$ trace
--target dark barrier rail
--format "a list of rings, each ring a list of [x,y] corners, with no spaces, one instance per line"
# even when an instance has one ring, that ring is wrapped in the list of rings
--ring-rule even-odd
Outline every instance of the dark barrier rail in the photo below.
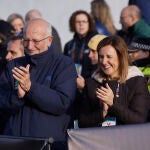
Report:
[[[116,126],[109,127],[91,128],[78,129],[76,130],[74,129],[68,130],[68,149],[71,150],[150,150],[150,123],[147,123],[145,124],[130,125]]]
[[[67,142],[65,141],[54,141],[53,137],[52,139],[51,137],[46,139],[47,138],[38,138],[26,137],[22,137],[6,136],[0,135],[0,150],[67,150]]]
[[[0,150],[41,150],[42,146],[44,145],[47,140],[47,139],[32,138],[26,137],[21,137],[5,136],[0,136]],[[43,150],[47,150],[46,148]]]

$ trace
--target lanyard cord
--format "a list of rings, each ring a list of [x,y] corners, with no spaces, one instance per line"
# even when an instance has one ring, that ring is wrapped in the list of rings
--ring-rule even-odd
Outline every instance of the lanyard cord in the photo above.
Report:
[[[116,90],[116,97],[119,98],[120,97],[119,92],[119,88],[120,86],[118,82]]]

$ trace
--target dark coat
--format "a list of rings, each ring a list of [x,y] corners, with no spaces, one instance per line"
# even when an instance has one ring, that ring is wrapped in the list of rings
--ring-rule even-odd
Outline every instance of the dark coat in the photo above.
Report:
[[[88,58],[89,52],[88,43],[91,37],[95,35],[96,34],[98,33],[96,32],[90,32],[84,37],[80,37],[79,35],[75,34],[72,40],[71,40],[65,44],[64,50],[64,54],[72,58],[76,64],[81,64],[82,66],[82,71],[81,75],[85,78],[89,77],[91,73],[91,72],[93,69],[93,65],[91,63],[90,59]]]
[[[74,101],[76,90],[76,72],[73,61],[69,58],[60,54],[53,53],[53,52],[49,50],[42,53],[30,56],[20,57],[22,58],[15,59],[9,62],[0,79],[0,112],[5,115],[8,115],[7,121],[4,130],[3,134],[8,135],[19,136],[42,137],[52,137],[56,140],[63,140],[66,134],[66,130],[69,126],[71,119],[71,108]],[[31,87],[28,93],[21,99],[18,98],[17,91],[15,84],[16,82],[12,75],[12,68],[15,66],[25,66],[30,63],[30,69]]]
[[[135,65],[139,67],[143,67],[150,66],[150,56],[146,58],[139,59],[133,62],[133,65]]]
[[[133,39],[138,37],[145,38],[150,38],[150,26],[142,19],[141,19],[132,26],[128,28],[128,32],[127,33],[122,30],[119,30],[117,33],[117,35],[121,36],[125,41],[127,44],[128,46],[132,41]]]
[[[52,30],[53,40],[51,47],[55,53],[56,52],[62,53],[62,49],[61,40],[59,35],[56,29],[52,26]]]
[[[135,67],[131,67],[130,72],[127,79],[125,83],[120,84],[119,89],[119,97],[115,97],[113,107],[109,108],[108,113],[106,118],[109,117],[116,117],[116,119],[117,125],[124,124],[138,123],[142,123],[147,121],[148,110],[148,106],[150,103],[150,96],[148,92],[147,86],[147,82],[144,77],[139,74],[142,74],[135,71]],[[79,109],[80,107],[79,122],[79,126],[82,127],[96,127],[101,126],[102,122],[106,119],[102,117],[103,106],[96,97],[96,88],[102,84],[102,82],[99,82],[93,75],[93,78],[87,79],[86,84],[86,86],[83,92],[83,96],[80,100]],[[117,81],[107,81],[113,92],[116,95],[117,84],[118,85]]]

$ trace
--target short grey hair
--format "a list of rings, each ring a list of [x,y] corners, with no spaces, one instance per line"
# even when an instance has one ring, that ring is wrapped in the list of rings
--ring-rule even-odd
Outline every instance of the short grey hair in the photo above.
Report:
[[[45,20],[41,18],[40,19],[41,19],[45,21],[47,26],[46,25],[46,29],[45,32],[46,30],[45,34],[48,36],[52,36],[52,27],[50,23]],[[24,27],[23,30],[23,35],[24,35],[27,28],[29,24],[33,21],[34,21],[40,18],[36,18],[37,19],[33,19],[27,22]]]
[[[27,12],[25,16],[25,20],[26,22],[36,18],[42,18],[42,13],[37,9],[31,9],[31,10]]]
[[[47,34],[50,36],[52,36],[52,25],[51,24],[47,22],[48,24],[47,30]]]

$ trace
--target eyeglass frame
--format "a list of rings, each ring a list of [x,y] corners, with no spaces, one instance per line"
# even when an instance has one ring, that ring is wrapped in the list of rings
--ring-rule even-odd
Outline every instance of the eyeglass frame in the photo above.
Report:
[[[36,45],[40,42],[50,37],[53,37],[50,35],[42,39],[38,40],[29,40],[22,38],[23,42],[24,45],[24,42],[28,42],[26,44],[30,42],[31,41]]]
[[[129,15],[125,15],[127,16],[120,16],[120,20],[123,20],[131,16]]]
[[[76,24],[85,24],[89,23],[88,19],[86,22],[86,20],[82,20],[80,21],[75,21]]]

